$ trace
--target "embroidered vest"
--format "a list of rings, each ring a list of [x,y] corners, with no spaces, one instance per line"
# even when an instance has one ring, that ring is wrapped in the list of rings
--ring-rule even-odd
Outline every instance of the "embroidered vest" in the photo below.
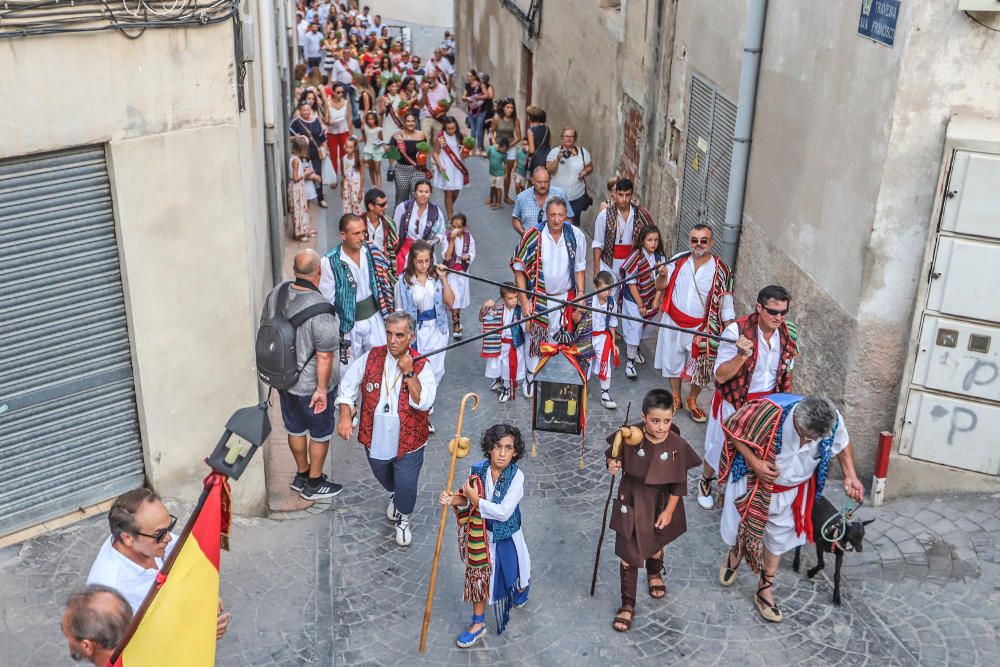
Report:
[[[609,205],[606,209],[604,237],[600,260],[609,267],[613,266],[614,258],[614,251],[619,217],[616,205],[609,199]],[[656,225],[648,210],[632,203],[633,215],[633,233],[629,243],[634,246],[640,242],[641,236],[647,227]]]
[[[357,286],[352,273],[340,258],[341,243],[325,255],[329,263],[334,280],[335,298],[334,309],[338,317],[341,336],[347,335],[354,327],[355,322]],[[394,310],[393,287],[394,279],[384,257],[380,251],[365,241],[362,251],[367,253],[368,278],[372,296],[375,300],[383,317],[387,316]]]
[[[456,242],[454,254],[451,260],[447,262],[448,268],[467,272],[470,264],[470,260],[459,259],[458,245]],[[462,240],[462,254],[469,254],[469,250],[471,245],[471,235],[467,230],[463,230],[461,238]]]
[[[486,527],[493,535],[493,542],[496,543],[509,538],[521,528],[521,515],[519,505],[508,520],[502,522],[494,520],[486,519]],[[491,501],[495,503],[502,502],[518,470],[516,463],[510,463],[499,476],[495,484]],[[472,467],[472,473],[482,480],[484,488],[486,487],[486,475],[490,474],[490,462],[486,460]]]
[[[371,447],[374,417],[381,393],[381,387],[387,350],[387,346],[377,346],[370,351],[367,359],[361,387],[361,402],[358,441],[367,448]],[[400,431],[397,457],[401,457],[417,449],[426,443],[429,435],[429,416],[427,412],[416,410],[410,405],[410,394],[406,381],[400,380],[398,414],[400,421]],[[419,374],[426,363],[425,359],[414,361],[414,372]],[[418,356],[411,349],[406,352],[412,357]]]
[[[497,329],[503,326],[504,304],[501,302],[489,308],[483,309],[480,315],[484,335],[480,356],[484,358],[495,358],[500,356],[502,348],[502,338],[510,338],[514,347],[518,348],[526,342],[522,324],[501,331]],[[522,319],[521,309],[519,305],[514,307],[511,321],[516,321]]]
[[[440,218],[440,209],[432,203],[428,202],[427,220],[427,224],[420,237],[426,241],[430,241],[434,235],[435,229]],[[408,236],[408,230],[413,210],[416,204],[415,199],[410,198],[404,204],[404,213],[398,231],[398,236],[401,241],[405,242]]]
[[[758,348],[758,317],[755,312],[736,321],[739,333],[753,342],[753,353],[744,363],[733,377],[717,386],[717,392],[737,410],[746,402],[757,358]],[[797,331],[793,322],[787,321],[778,329],[781,351],[774,391],[778,393],[789,393],[792,388],[792,369],[795,357],[798,353],[797,342]]]

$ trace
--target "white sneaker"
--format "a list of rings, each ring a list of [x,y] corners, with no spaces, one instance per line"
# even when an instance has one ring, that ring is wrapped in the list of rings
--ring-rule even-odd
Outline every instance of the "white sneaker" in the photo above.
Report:
[[[402,547],[409,546],[412,540],[412,536],[407,516],[399,514],[395,524],[395,538],[397,545]]]
[[[711,479],[706,484],[703,478],[699,478],[697,496],[698,505],[703,509],[710,510],[714,509],[715,504],[711,489]],[[703,490],[707,489],[708,491],[707,495],[702,495]]]
[[[617,409],[617,404],[612,398],[608,391],[602,391],[600,401],[603,406],[608,409]]]
[[[627,378],[634,379],[637,377],[637,373],[634,360],[628,360],[626,366],[625,373]]]
[[[490,391],[495,392],[500,392],[503,388],[503,380],[499,377],[494,379],[490,387]]]
[[[637,348],[636,353],[636,361],[639,365],[644,364],[645,360],[645,359],[641,352],[641,349]]]
[[[501,391],[498,397],[498,402],[502,404],[508,402],[510,399],[510,392],[505,386]]]
[[[432,434],[436,433],[436,429],[433,423],[429,423],[428,426],[429,433]]]
[[[525,398],[530,399],[533,397],[534,390],[533,387],[533,383],[525,381],[523,388],[523,394]]]
[[[387,520],[391,522],[395,522],[400,515],[396,510],[394,503],[394,496],[392,493],[390,496],[388,505],[386,511],[386,516]]]

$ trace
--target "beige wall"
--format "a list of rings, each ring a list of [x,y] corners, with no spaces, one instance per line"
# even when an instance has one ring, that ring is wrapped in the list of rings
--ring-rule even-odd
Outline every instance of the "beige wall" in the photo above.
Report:
[[[160,494],[193,498],[207,469],[201,461],[215,445],[232,410],[258,400],[252,353],[256,307],[266,283],[266,218],[261,193],[257,121],[237,112],[231,23],[197,29],[148,31],[138,40],[125,40],[113,32],[6,40],[0,46],[0,158],[103,142],[108,148],[133,351],[138,406],[149,479]],[[261,513],[265,505],[262,464],[258,459],[233,487],[236,511]],[[58,86],[47,73],[58,73]]]
[[[456,2],[464,2],[468,0],[402,0],[379,0],[371,2],[364,0],[359,0],[359,6],[370,6],[372,15],[378,14],[382,16],[384,23],[392,23],[397,21],[444,28],[452,28],[454,19],[454,6]]]

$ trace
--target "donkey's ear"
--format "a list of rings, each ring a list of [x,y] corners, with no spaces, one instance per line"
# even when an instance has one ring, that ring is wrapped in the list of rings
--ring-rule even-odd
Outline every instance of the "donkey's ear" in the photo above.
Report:
[[[869,520],[860,522],[863,525],[867,525],[872,523],[876,520],[874,518]]]

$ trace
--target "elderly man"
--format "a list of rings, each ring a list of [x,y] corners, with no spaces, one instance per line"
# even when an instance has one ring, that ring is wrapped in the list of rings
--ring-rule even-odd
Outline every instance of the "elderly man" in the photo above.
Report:
[[[548,296],[563,300],[571,300],[585,293],[584,285],[586,266],[586,239],[583,232],[567,221],[568,202],[559,197],[554,197],[546,205],[546,223],[542,228],[532,227],[525,232],[510,262],[518,288],[535,292],[533,297],[521,292],[519,296],[523,315],[528,317],[549,307]],[[568,330],[573,326],[564,308],[539,317],[528,324],[529,348],[526,360],[527,374],[524,393],[529,399],[533,393],[533,373],[539,361],[541,342],[552,342],[555,333],[561,329]]]
[[[660,268],[656,288],[666,291],[662,305],[662,323],[717,335],[735,319],[732,293],[733,285],[732,273],[728,266],[712,253],[713,241],[712,229],[703,224],[694,225],[689,237],[690,251],[674,257],[669,265]],[[681,377],[690,376],[690,392],[685,405],[693,421],[703,423],[708,419],[696,402],[701,390],[712,381],[718,342],[700,336],[661,328],[658,335],[654,364],[669,381],[674,398],[674,415],[679,412],[683,404],[681,394]],[[693,359],[692,369],[687,368]]]
[[[720,343],[714,367],[716,387],[705,437],[704,470],[698,486],[698,503],[704,509],[712,509],[715,505],[711,495],[711,484],[719,464],[725,438],[722,424],[748,401],[765,397],[771,393],[792,392],[792,371],[798,351],[796,326],[786,318],[789,311],[790,295],[782,286],[770,285],[759,291],[754,312],[730,324],[722,333],[727,339],[736,339],[736,343]],[[724,487],[719,483],[720,505],[725,494]]]
[[[356,359],[374,347],[385,344],[385,330],[383,320],[393,309],[396,273],[383,254],[372,244],[365,240],[366,224],[359,216],[348,213],[342,216],[339,223],[341,243],[325,255],[321,264],[320,291],[333,305],[339,319],[339,329],[341,338],[340,355],[341,371],[345,371],[349,358]]]
[[[453,65],[445,56],[443,48],[439,47],[434,49],[432,58],[428,61],[424,69],[429,77],[433,71],[437,72],[450,91],[452,86],[455,69]]]
[[[87,583],[107,586],[121,594],[133,609],[138,610],[176,544],[178,536],[172,532],[178,519],[169,513],[159,496],[151,490],[140,487],[117,497],[108,513],[110,535],[104,542],[89,572]],[[230,622],[230,613],[221,613],[224,609],[221,599],[219,605],[220,613],[217,623],[217,639],[223,636]]]
[[[364,200],[366,211],[364,218],[365,224],[365,240],[381,251],[391,266],[395,266],[398,241],[398,234],[394,220],[385,214],[388,204],[387,196],[382,189],[372,188],[365,193]]]
[[[720,568],[720,585],[731,586],[735,581],[739,563],[743,558],[760,577],[754,603],[761,616],[769,622],[780,623],[783,617],[773,597],[773,583],[782,554],[813,540],[811,510],[814,498],[822,497],[831,457],[836,456],[844,476],[843,489],[850,498],[861,502],[864,491],[855,471],[852,450],[843,418],[829,399],[822,396],[805,397],[789,394],[775,394],[766,398],[750,400],[724,422],[726,442],[722,455],[720,473],[730,486],[725,498],[720,530],[723,539],[731,548]]]
[[[429,412],[433,406],[437,385],[429,363],[423,359],[415,361],[416,353],[411,347],[415,339],[416,321],[406,312],[398,311],[386,317],[385,334],[388,344],[378,346],[353,361],[342,379],[336,401],[340,411],[337,432],[346,442],[352,435],[351,408],[360,397],[361,405],[358,440],[365,448],[366,457],[374,476],[390,495],[385,517],[395,524],[395,541],[400,546],[408,546],[412,539],[409,517],[415,506],[418,482],[429,432]]]
[[[615,205],[604,209],[596,217],[592,247],[595,270],[610,271],[614,277],[619,277],[621,267],[640,239],[643,231],[646,227],[655,225],[649,212],[633,203],[634,184],[630,179],[622,178],[617,181],[611,195]]]
[[[334,354],[338,349],[338,332],[334,309],[319,289],[321,278],[321,256],[310,248],[296,254],[293,262],[294,282],[280,284],[269,294],[264,306],[262,319],[271,319],[279,310],[295,327],[297,367],[301,369],[294,385],[278,391],[280,406],[289,446],[296,464],[296,473],[290,486],[306,500],[317,500],[335,497],[344,487],[327,479],[323,470],[333,432],[333,395],[337,382],[337,375],[334,371]]]
[[[100,667],[108,665],[115,649],[124,638],[134,613],[128,601],[114,589],[107,586],[92,584],[68,596],[61,622],[61,629],[67,642],[71,658],[79,662],[88,661]]]
[[[443,122],[448,113],[448,109],[442,107],[450,98],[447,75],[436,69],[431,71],[429,62],[425,75],[420,83],[420,97],[421,129],[426,136],[428,141],[433,141],[443,129]]]
[[[573,220],[574,212],[564,191],[555,187],[550,187],[551,176],[545,167],[536,167],[532,173],[532,186],[521,192],[516,198],[512,216],[512,226],[519,236],[524,236],[526,228],[540,228],[545,224],[547,204],[554,198],[559,198],[566,202],[566,219]]]
[[[593,170],[592,160],[588,150],[577,145],[577,130],[572,127],[567,127],[562,130],[561,145],[551,149],[546,157],[546,168],[552,177],[552,186],[565,192],[571,207],[579,217],[593,202],[586,202],[586,178]]]

